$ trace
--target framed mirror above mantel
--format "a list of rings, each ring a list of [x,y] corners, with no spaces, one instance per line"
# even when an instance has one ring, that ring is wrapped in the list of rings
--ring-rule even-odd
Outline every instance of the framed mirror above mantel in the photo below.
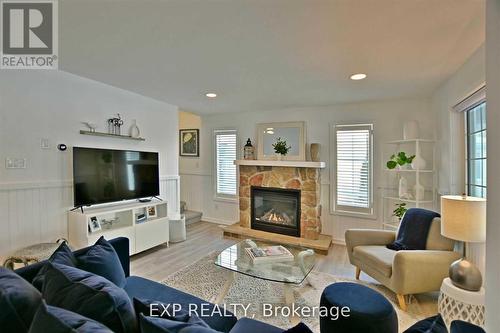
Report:
[[[276,122],[274,123],[263,123],[257,124],[257,156],[258,160],[276,160],[277,156],[272,145],[277,141],[278,138],[287,142],[290,147],[288,154],[282,157],[283,160],[296,161],[306,161],[306,150],[305,137],[306,135],[305,122]]]

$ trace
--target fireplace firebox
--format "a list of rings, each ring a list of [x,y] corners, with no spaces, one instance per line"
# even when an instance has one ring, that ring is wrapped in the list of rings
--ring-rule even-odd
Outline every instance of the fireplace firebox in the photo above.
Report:
[[[300,237],[300,218],[301,214],[300,207],[301,207],[300,198],[301,190],[251,186],[251,228],[253,229]]]

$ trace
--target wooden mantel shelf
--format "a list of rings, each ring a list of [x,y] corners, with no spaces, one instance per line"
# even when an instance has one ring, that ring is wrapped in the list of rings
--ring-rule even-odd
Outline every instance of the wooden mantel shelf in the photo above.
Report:
[[[235,165],[256,166],[265,166],[284,167],[288,167],[311,168],[315,168],[322,169],[326,167],[326,162],[298,161],[288,161],[266,160],[235,160],[234,163]]]

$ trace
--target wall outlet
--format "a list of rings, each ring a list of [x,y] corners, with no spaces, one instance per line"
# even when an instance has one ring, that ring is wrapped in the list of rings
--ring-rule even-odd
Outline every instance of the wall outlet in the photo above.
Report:
[[[26,167],[26,158],[11,158],[7,157],[6,160],[6,168],[9,169],[25,169]]]
[[[41,149],[50,149],[50,142],[48,138],[42,138],[40,142]]]

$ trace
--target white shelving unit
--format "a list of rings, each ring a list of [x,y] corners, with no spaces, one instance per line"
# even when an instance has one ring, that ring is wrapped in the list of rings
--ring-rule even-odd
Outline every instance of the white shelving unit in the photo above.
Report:
[[[399,222],[392,219],[392,213],[397,203],[406,203],[408,208],[414,207],[419,208],[436,209],[436,183],[435,160],[435,144],[433,140],[423,139],[415,139],[411,140],[398,140],[390,141],[385,143],[382,151],[382,167],[386,175],[386,182],[387,186],[382,189],[383,221],[383,229],[396,230],[399,226]],[[418,151],[426,162],[425,169],[400,168],[402,169],[387,169],[386,163],[391,155],[400,151],[404,151],[408,155],[415,155]],[[407,179],[409,192],[413,197],[411,198],[400,198],[398,193],[399,183],[399,178],[402,176]],[[421,184],[425,190],[425,194],[423,198],[417,198],[413,188],[415,184]]]
[[[76,248],[81,248],[92,245],[102,236],[108,239],[119,237],[127,237],[130,241],[130,254],[132,255],[146,250],[164,243],[168,246],[169,240],[169,221],[167,211],[167,203],[163,201],[154,201],[146,203],[142,203],[120,204],[88,209],[69,212],[69,222],[68,231],[70,244]],[[98,220],[101,225],[101,230],[92,233],[89,228],[89,221],[94,218]],[[147,214],[148,207],[154,207],[156,211],[156,216],[151,216],[138,222],[137,216],[143,214]],[[115,221],[111,224],[105,221]]]

